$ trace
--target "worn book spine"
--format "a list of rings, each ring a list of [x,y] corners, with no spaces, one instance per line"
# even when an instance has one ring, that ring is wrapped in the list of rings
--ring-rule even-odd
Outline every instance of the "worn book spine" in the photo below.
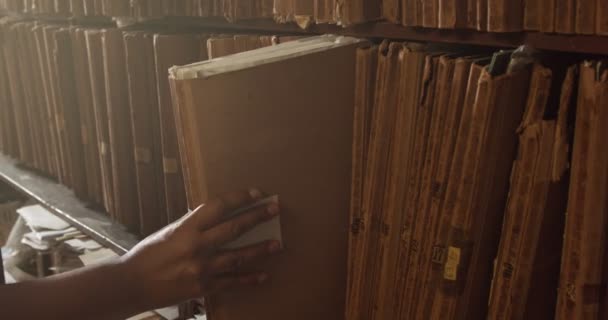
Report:
[[[469,18],[469,16],[472,12],[468,6],[467,0],[438,0],[438,27],[444,29],[452,29],[469,28],[469,20],[473,21],[473,17]]]
[[[523,17],[524,11],[522,1],[502,0],[487,0],[487,7],[488,16],[487,21],[487,31],[494,32],[513,32],[522,31],[523,27]]]
[[[85,169],[87,173],[87,195],[90,200],[97,204],[103,204],[103,194],[100,158],[98,144],[97,130],[93,105],[93,97],[91,85],[85,34],[85,29],[72,29],[71,34],[73,46],[73,56],[76,85],[81,122],[81,134],[85,158]]]
[[[38,51],[41,76],[43,84],[45,108],[45,121],[47,124],[50,144],[49,147],[52,152],[52,175],[60,180],[63,173],[61,155],[59,151],[59,139],[55,124],[55,112],[52,82],[53,81],[50,67],[49,52],[46,45],[44,31],[45,27],[39,26],[34,29],[36,41],[36,50]]]
[[[428,28],[438,28],[439,8],[440,10],[439,4],[439,0],[424,0],[420,3],[422,3],[422,26]]]
[[[489,16],[488,7],[488,0],[476,0],[476,29],[479,31],[488,31],[488,14]]]
[[[429,288],[427,281],[432,264],[434,233],[434,227],[438,218],[437,214],[431,214],[433,194],[436,189],[437,174],[440,166],[442,148],[445,140],[443,131],[446,125],[449,125],[448,118],[452,89],[452,80],[455,69],[455,58],[446,56],[439,57],[436,76],[435,98],[433,102],[428,145],[423,174],[420,187],[421,191],[417,206],[417,212],[425,213],[419,220],[421,227],[419,272],[417,278],[415,289],[417,293],[414,298],[413,315],[414,319],[428,319],[430,312],[424,309],[426,293]]]
[[[597,146],[601,145],[601,137],[606,134],[604,123],[608,114],[605,110],[608,89],[606,72],[597,73],[599,69],[594,63],[586,62],[581,67],[580,74],[579,97],[577,109],[570,192],[568,202],[568,213],[566,220],[558,302],[556,319],[566,319],[585,318],[594,319],[599,317],[602,295],[602,284],[604,273],[603,259],[599,258],[606,249],[606,238],[604,232],[607,221],[604,199],[608,187],[606,183],[608,152]]]
[[[402,19],[401,20],[403,26],[410,27],[421,26],[422,22],[422,2],[417,0],[402,0],[401,7],[402,10],[401,15]]]
[[[103,202],[105,210],[114,218],[118,218],[116,214],[114,198],[114,188],[112,172],[111,150],[109,146],[109,124],[108,120],[104,66],[102,51],[102,43],[101,39],[102,31],[93,29],[85,31],[88,63],[92,96],[92,104],[94,112],[94,118],[97,134],[97,146],[99,154],[100,171],[103,194]]]
[[[31,27],[29,23],[18,24],[17,33],[17,44],[21,52],[18,57],[19,68],[22,79],[28,79],[27,84],[24,88],[24,103],[23,107],[26,115],[26,119],[29,123],[29,129],[31,132],[32,142],[33,160],[32,167],[45,172],[46,153],[43,133],[42,135],[43,125],[40,117],[42,113],[37,109],[40,105],[37,101],[36,83],[39,78],[29,80],[34,73],[32,51],[30,47],[29,35]]]
[[[179,150],[177,145],[178,140],[168,78],[168,69],[175,65],[184,65],[197,61],[201,51],[198,44],[201,40],[199,36],[189,35],[155,35],[154,44],[158,101],[160,121],[162,149],[162,156],[165,187],[165,194],[167,206],[167,222],[175,221],[187,212],[187,205],[186,194]]]
[[[538,235],[539,230],[531,231],[541,225],[538,221],[532,226],[528,220],[528,214],[543,218],[544,208],[536,212],[532,212],[533,205],[530,201],[529,195],[539,192],[533,200],[538,203],[543,203],[550,180],[550,165],[551,161],[555,123],[542,124],[550,93],[552,76],[551,71],[537,64],[533,69],[527,105],[519,130],[520,145],[517,158],[513,166],[511,177],[511,186],[507,203],[495,269],[488,314],[488,319],[522,319],[521,316],[513,318],[514,310],[521,310],[525,305],[527,292],[515,289],[519,285],[513,277],[515,272],[520,277],[524,277],[523,273],[532,271],[525,266],[535,261],[520,261],[523,246],[532,247],[537,245],[533,242],[523,242],[533,234]],[[529,229],[531,234],[526,233]]]
[[[372,230],[372,213],[369,208],[369,194],[372,189],[371,185],[375,183],[377,167],[377,159],[379,155],[376,151],[378,147],[379,132],[384,116],[385,109],[380,108],[381,94],[385,84],[385,72],[387,68],[387,64],[388,42],[383,42],[379,48],[376,78],[374,91],[375,93],[371,127],[370,128],[370,137],[366,170],[363,178],[366,183],[362,190],[362,198],[361,202],[362,210],[359,226],[357,247],[355,250],[358,252],[356,256],[358,260],[354,261],[352,272],[352,284],[350,297],[348,307],[351,316],[349,320],[353,320],[364,319],[369,312],[366,304],[362,303],[364,291],[368,253]]]
[[[61,91],[60,91],[58,75],[57,64],[55,60],[55,53],[57,49],[56,41],[54,41],[54,33],[58,31],[60,27],[49,26],[44,28],[44,39],[47,53],[46,56],[49,69],[49,77],[50,87],[52,94],[53,118],[55,123],[54,127],[56,131],[57,141],[57,152],[59,155],[61,167],[60,182],[68,186],[71,186],[71,171],[69,159],[69,153],[67,149],[65,119],[63,115],[63,105],[61,99]]]
[[[415,317],[417,292],[421,273],[420,267],[423,236],[427,227],[423,221],[425,217],[418,209],[420,205],[424,190],[423,184],[429,173],[427,166],[430,162],[431,123],[436,97],[437,73],[439,65],[439,56],[428,54],[425,58],[424,72],[420,82],[420,98],[417,104],[416,129],[416,136],[414,144],[414,155],[413,171],[409,178],[410,182],[406,196],[405,212],[415,212],[416,218],[412,220],[411,229],[411,249],[406,266],[407,270],[406,281],[403,291],[403,299],[408,302],[402,304],[400,314],[402,319]]]
[[[83,16],[85,13],[84,1],[82,0],[70,0],[70,9],[71,13],[75,16]]]
[[[608,3],[605,1],[600,0],[595,3],[597,4],[596,11],[596,34],[601,35],[608,35]]]
[[[353,136],[353,158],[351,192],[349,245],[349,261],[347,267],[348,282],[346,296],[346,319],[353,319],[357,305],[354,297],[355,275],[359,270],[360,262],[362,258],[360,250],[360,233],[362,210],[362,194],[365,183],[364,175],[367,165],[371,123],[375,98],[375,86],[378,57],[378,46],[357,49],[357,59],[355,93],[355,102]]]
[[[114,29],[105,29],[102,33],[103,54],[109,136],[109,146],[111,150],[114,199],[114,208],[119,219],[131,232],[140,233],[138,201],[133,140],[131,129],[131,115],[129,111],[128,85],[125,62],[125,55],[122,31]]]
[[[598,10],[597,12],[599,2],[606,2],[601,0],[576,0],[575,15],[575,34],[582,34],[591,35],[596,33],[596,17],[598,14]]]
[[[83,155],[82,130],[76,94],[76,85],[74,77],[74,69],[72,49],[72,43],[69,29],[65,28],[59,30],[54,34],[54,38],[56,50],[55,57],[56,69],[58,73],[60,101],[63,107],[63,115],[65,123],[65,130],[67,137],[67,145],[68,157],[70,165],[72,186],[77,196],[82,198],[86,198],[87,190],[87,174],[85,168],[85,161]]]
[[[555,0],[555,32],[565,34],[573,34],[575,31],[576,5],[575,0]]]
[[[40,27],[33,23],[29,28],[28,34],[32,56],[32,64],[35,74],[39,75],[34,81],[36,88],[37,103],[39,115],[38,115],[42,125],[42,132],[43,136],[41,140],[44,145],[43,147],[45,151],[45,172],[54,177],[57,177],[57,172],[56,151],[53,147],[54,144],[53,131],[50,125],[50,118],[48,106],[46,87],[45,70],[46,66],[42,62],[44,56],[45,56],[39,46],[39,34]]]
[[[540,32],[551,33],[555,32],[555,28],[556,10],[557,4],[555,3],[559,0],[540,0],[539,8],[543,8],[543,13],[539,15],[540,19]]]
[[[160,119],[156,87],[156,81],[153,44],[153,35],[139,32],[124,33],[124,38],[129,94],[129,103],[131,114],[131,125],[132,129],[139,204],[140,228],[142,235],[150,235],[166,225],[167,221],[164,176],[162,166],[162,158],[160,127]]]
[[[541,3],[544,4],[543,2],[548,2],[550,1],[538,0],[524,0],[523,4],[524,8],[524,12],[523,29],[527,31],[541,31],[541,22],[543,15],[552,15],[552,12],[549,12],[550,8],[545,7],[541,7]]]
[[[491,130],[486,129],[482,140],[483,150],[479,167],[473,187],[473,197],[464,219],[465,240],[467,232],[471,234],[472,244],[470,258],[470,264],[462,280],[466,281],[463,292],[458,301],[456,312],[466,319],[478,319],[486,315],[492,274],[492,260],[495,256],[499,241],[499,236],[509,188],[509,179],[517,148],[517,141],[513,133],[520,124],[528,95],[530,76],[529,70],[509,72],[503,76],[499,76],[492,80],[494,87],[490,93],[490,111],[487,125]],[[468,245],[458,244],[458,240],[451,246],[465,252]],[[509,101],[503,100],[504,95],[514,97]],[[461,222],[457,222],[454,226],[458,227]]]
[[[24,80],[23,76],[19,71],[19,63],[18,36],[17,32],[19,24],[9,25],[5,33],[6,46],[4,47],[8,69],[8,74],[11,75],[10,87],[12,103],[14,107],[15,114],[15,126],[18,140],[20,160],[27,165],[33,167],[35,163],[32,134],[28,127],[27,116],[25,104]]]
[[[448,249],[449,234],[452,229],[452,217],[454,216],[461,182],[465,177],[466,153],[466,148],[472,134],[472,126],[474,118],[474,112],[476,101],[486,98],[485,94],[477,95],[482,92],[479,87],[484,66],[477,64],[472,64],[468,80],[459,127],[455,141],[453,156],[445,187],[445,196],[441,209],[434,243],[437,253],[431,273],[431,284],[436,287],[429,287],[429,302],[432,306],[430,319],[446,319],[453,308],[453,305],[446,305],[448,299],[457,292],[450,283],[444,283],[445,270],[446,264],[449,260],[449,254],[457,251]],[[447,275],[449,279],[454,279],[454,270],[452,265]]]
[[[445,121],[440,137],[441,147],[435,176],[432,182],[433,186],[430,203],[429,215],[431,215],[430,230],[427,237],[425,246],[431,246],[424,258],[427,263],[426,274],[423,278],[425,285],[418,299],[417,312],[418,317],[431,318],[433,301],[440,277],[440,266],[444,259],[446,251],[442,245],[437,245],[438,234],[441,220],[441,210],[446,194],[448,179],[457,141],[461,119],[466,104],[470,103],[472,94],[467,91],[469,80],[469,73],[471,69],[471,60],[464,58],[458,58],[454,63],[453,77],[449,97]]]
[[[373,259],[368,259],[370,263],[367,268],[367,279],[371,279],[368,289],[366,289],[367,295],[365,299],[370,302],[369,312],[372,313],[365,318],[370,319],[376,319],[379,315],[378,310],[375,305],[378,298],[383,276],[382,272],[388,259],[391,230],[394,230],[393,226],[399,223],[393,223],[393,211],[390,210],[390,187],[394,177],[387,175],[381,187],[384,194],[374,195],[377,199],[376,207],[370,210],[376,214],[372,219],[372,237],[370,254],[377,258]],[[390,90],[390,87],[401,84],[404,45],[400,43],[392,43],[389,47],[389,71],[386,75],[386,90],[381,102],[387,106],[379,106],[388,110],[384,123],[388,128],[386,142],[387,144],[386,149],[389,155],[386,159],[386,163],[384,169],[386,173],[390,172],[396,150],[395,146],[399,144],[399,136],[396,127],[402,108],[396,108],[396,110],[391,110],[390,105],[399,105],[400,101],[400,92],[397,90]]]

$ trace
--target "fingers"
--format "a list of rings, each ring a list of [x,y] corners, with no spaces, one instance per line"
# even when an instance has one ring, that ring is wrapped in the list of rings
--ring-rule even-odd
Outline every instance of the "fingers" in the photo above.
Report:
[[[241,266],[258,258],[276,253],[281,249],[280,243],[277,241],[267,241],[262,243],[233,251],[224,252],[212,258],[208,263],[206,273],[210,275],[217,275],[236,271]]]
[[[253,286],[262,284],[268,280],[268,275],[264,273],[249,273],[251,274],[234,275],[212,278],[205,284],[204,288],[205,294],[213,294],[218,292],[227,290],[233,288],[243,286]]]
[[[196,221],[197,227],[201,230],[206,230],[221,222],[225,214],[229,212],[248,205],[261,198],[263,195],[258,189],[251,189],[249,190],[242,190],[225,193],[194,210],[193,215],[192,215]]]
[[[200,249],[205,250],[216,250],[223,245],[236,239],[256,226],[275,217],[279,214],[279,209],[278,204],[272,202],[271,204],[254,209],[238,216],[231,220],[226,221],[210,229],[203,233],[200,239]]]

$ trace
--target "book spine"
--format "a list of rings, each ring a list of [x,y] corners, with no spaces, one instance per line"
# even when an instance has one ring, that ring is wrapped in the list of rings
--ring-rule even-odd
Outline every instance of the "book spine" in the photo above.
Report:
[[[402,0],[402,11],[401,15],[402,19],[402,25],[408,27],[412,27],[419,26],[422,22],[422,17],[417,13],[422,11],[422,2],[415,0]]]
[[[576,10],[575,0],[555,0],[555,32],[563,34],[573,34],[575,31],[575,8]]]
[[[439,6],[438,0],[423,0],[422,3],[422,26],[428,28],[438,28]]]
[[[608,3],[605,1],[600,1],[602,0],[595,2],[597,3],[596,14],[597,12],[596,21],[596,34],[601,35],[608,35]]]
[[[548,9],[545,7],[541,7],[541,2],[544,0],[524,0],[524,30],[529,31],[541,31],[541,16],[540,12]],[[549,12],[543,12],[544,16],[550,14]]]
[[[523,15],[524,11],[521,1],[503,0],[488,0],[487,3],[488,18],[487,23],[487,30],[491,32],[514,32],[521,31],[523,26]]]
[[[576,0],[576,5],[575,30],[576,34],[585,34],[590,35],[596,33],[596,21],[595,21],[597,13],[598,2],[602,2],[602,0],[583,0]]]

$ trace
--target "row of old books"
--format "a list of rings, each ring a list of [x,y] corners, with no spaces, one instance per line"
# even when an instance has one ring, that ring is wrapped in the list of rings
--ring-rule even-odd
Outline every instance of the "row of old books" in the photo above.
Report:
[[[533,0],[519,1],[497,0],[309,0],[255,0],[247,1],[227,0],[223,1],[215,0],[142,0],[128,1],[106,0],[2,0],[0,6],[10,11],[27,13],[84,16],[154,17],[173,16],[224,17],[231,21],[246,19],[274,17],[278,22],[295,22],[305,28],[313,23],[329,23],[347,25],[382,20],[401,24],[408,27],[417,27],[451,29],[473,29],[481,31],[498,32],[536,31],[551,33],[574,34],[608,34],[608,4],[601,0]]]
[[[429,45],[384,42],[379,46],[371,46],[357,50],[357,64],[353,151],[353,164],[346,315],[347,320],[397,319],[606,319],[606,299],[608,228],[607,196],[608,160],[601,144],[603,116],[608,105],[604,99],[608,92],[608,73],[604,62],[589,62],[563,70],[569,59],[536,58],[536,53],[527,48],[488,55]],[[576,113],[575,140],[571,136]]]
[[[123,17],[153,17],[176,16],[221,17],[225,17],[230,20],[258,18],[271,18],[273,14],[273,0],[258,0],[246,1],[228,0],[224,1],[216,0],[135,0],[128,1],[116,0],[1,0],[0,7],[15,13],[23,13],[64,16],[100,16]]]
[[[16,158],[29,167],[39,170],[74,190],[77,196],[100,206],[134,233],[148,235],[178,218],[187,211],[186,200],[177,143],[167,71],[173,65],[218,57],[290,40],[290,37],[278,37],[261,35],[226,35],[208,36],[196,34],[156,34],[152,32],[62,26],[4,18],[1,22],[2,46],[0,63],[1,119],[0,149],[4,153]]]

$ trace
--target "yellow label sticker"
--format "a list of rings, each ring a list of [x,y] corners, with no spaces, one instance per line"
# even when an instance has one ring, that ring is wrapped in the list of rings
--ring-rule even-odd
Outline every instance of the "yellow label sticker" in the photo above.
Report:
[[[458,267],[460,262],[461,256],[461,248],[452,247],[448,247],[447,259],[444,270],[444,278],[448,280],[456,281],[457,279]]]

